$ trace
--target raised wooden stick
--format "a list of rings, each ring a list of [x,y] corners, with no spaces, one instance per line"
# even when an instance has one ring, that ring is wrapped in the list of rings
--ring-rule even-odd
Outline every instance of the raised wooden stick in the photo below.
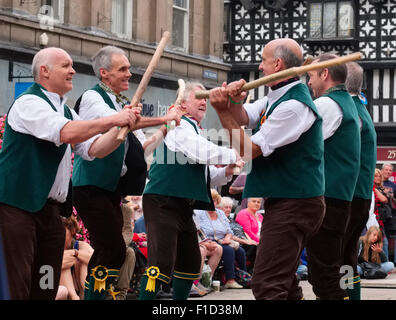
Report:
[[[179,107],[184,97],[185,90],[186,84],[185,86],[185,82],[183,79],[179,79],[178,82],[179,86],[179,90],[177,98],[174,104],[175,107]],[[170,129],[173,130],[176,126],[176,121],[174,120],[172,120],[170,124]]]
[[[165,47],[169,40],[171,35],[169,31],[165,31],[157,48],[144,74],[132,99],[131,104],[132,107],[137,107],[147,87],[153,73],[155,69],[158,64]],[[128,133],[129,129],[128,127],[121,128],[117,137],[117,141],[124,141]]]
[[[293,67],[261,78],[245,84],[241,89],[243,91],[248,91],[259,87],[268,83],[304,74],[310,71],[323,69],[338,65],[344,64],[349,62],[358,60],[362,59],[362,54],[358,52],[346,56],[340,57],[325,61],[317,63],[304,65],[299,67]],[[209,98],[210,91],[205,90],[195,92],[195,98],[200,99]]]

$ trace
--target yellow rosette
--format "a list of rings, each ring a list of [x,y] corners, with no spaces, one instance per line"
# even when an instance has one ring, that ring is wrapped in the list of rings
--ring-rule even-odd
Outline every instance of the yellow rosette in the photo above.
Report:
[[[107,279],[109,275],[108,270],[106,267],[100,266],[98,266],[94,268],[92,272],[92,275],[95,280],[94,288],[94,292],[97,291],[102,292],[100,291],[106,290],[106,279]]]
[[[148,268],[146,272],[148,279],[145,291],[154,292],[155,290],[155,280],[159,277],[160,271],[158,267],[153,266],[149,268]]]

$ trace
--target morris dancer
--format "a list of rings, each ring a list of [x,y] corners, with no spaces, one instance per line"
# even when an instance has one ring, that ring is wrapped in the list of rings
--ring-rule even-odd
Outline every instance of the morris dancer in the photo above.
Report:
[[[351,94],[359,115],[360,121],[361,148],[360,157],[360,171],[351,206],[351,215],[343,241],[344,258],[342,265],[353,266],[354,277],[347,279],[346,283],[348,296],[352,300],[360,300],[361,295],[360,276],[357,270],[358,256],[358,240],[368,220],[372,196],[372,188],[377,157],[376,146],[377,137],[374,125],[371,117],[366,107],[362,102],[360,97],[363,81],[363,68],[355,62],[347,63],[348,73],[345,84],[348,91]]]
[[[81,121],[77,114],[65,105],[66,99],[64,95],[72,89],[72,79],[75,73],[70,56],[64,50],[57,48],[47,48],[38,52],[33,59],[32,68],[35,83],[15,101],[9,110],[5,129],[3,147],[0,153],[0,226],[0,233],[3,238],[11,299],[55,299],[60,278],[65,237],[65,232],[60,215],[72,215],[71,201],[66,201],[68,195],[71,169],[71,144],[75,145],[74,152],[88,160],[93,160],[95,156],[102,157],[114,151],[119,145],[116,139],[118,131],[115,127],[127,125],[132,129],[137,117],[134,112],[127,107],[121,113],[97,120]],[[48,275],[49,282],[41,280]],[[109,131],[103,135],[97,135]]]
[[[268,198],[265,202],[265,216],[263,220],[251,286],[256,299],[294,300],[303,298],[302,290],[298,283],[296,272],[302,251],[307,242],[319,228],[324,216],[324,182],[322,120],[311,98],[307,87],[297,78],[289,78],[266,84],[273,90],[266,97],[251,104],[242,105],[247,93],[240,91],[246,81],[242,80],[210,91],[210,102],[216,110],[223,125],[229,131],[235,145],[240,146],[240,150],[247,150],[246,145],[251,148],[252,156],[240,153],[246,161],[253,157],[252,171],[247,177],[243,198],[258,197]],[[300,46],[293,39],[278,39],[269,42],[264,48],[262,54],[262,62],[259,67],[265,76],[293,67],[301,66],[303,58]],[[254,130],[251,140],[239,126],[244,125]]]
[[[153,162],[149,174],[149,181],[145,189],[143,197],[143,206],[148,242],[148,268],[146,273],[142,278],[139,299],[144,300],[154,299],[159,289],[159,282],[169,283],[173,276],[173,300],[184,300],[188,298],[193,282],[200,278],[201,255],[197,238],[197,232],[193,217],[193,209],[198,208],[204,209],[213,208],[213,202],[210,195],[210,178],[212,170],[207,165],[236,163],[239,157],[235,150],[224,147],[220,147],[202,137],[200,123],[206,114],[207,106],[206,99],[194,99],[195,92],[204,88],[200,83],[186,83],[185,94],[181,102],[181,108],[185,113],[179,126],[168,133],[162,145],[156,149]],[[223,178],[227,168],[223,168]]]
[[[93,246],[95,250],[88,267],[89,272],[85,292],[85,300],[103,299],[107,291],[115,297],[116,293],[110,285],[118,277],[120,268],[124,263],[126,250],[134,251],[130,248],[126,249],[124,239],[122,235],[123,217],[120,205],[122,196],[134,194],[135,190],[134,184],[141,180],[142,186],[137,188],[142,192],[146,181],[146,166],[144,162],[143,168],[137,168],[134,159],[127,161],[127,155],[135,153],[144,161],[143,149],[146,145],[142,146],[133,133],[129,133],[127,141],[123,143],[111,154],[104,158],[89,162],[80,157],[76,157],[73,176],[74,203],[78,213],[89,231]],[[124,51],[111,45],[101,49],[93,58],[93,69],[100,83],[83,94],[77,108],[81,119],[97,119],[120,112],[130,101],[120,93],[129,89],[129,80],[132,75],[129,70],[131,66]],[[139,118],[135,126],[141,128],[168,123],[173,120],[180,123],[180,116],[176,108],[162,118]],[[167,129],[163,126],[159,131],[159,135],[165,135]],[[132,189],[124,188],[124,184],[132,185]],[[144,136],[143,131],[139,130],[135,134]],[[122,287],[117,285],[115,289],[125,288],[125,283]],[[142,175],[137,175],[135,171],[142,171]],[[130,252],[126,257],[130,257]]]
[[[310,79],[308,84],[317,98],[314,102],[323,120],[324,155],[325,167],[325,191],[326,213],[321,227],[317,234],[310,240],[307,246],[308,270],[308,278],[318,299],[329,300],[335,300],[350,299],[347,293],[340,285],[341,262],[344,256],[343,247],[343,239],[346,233],[351,210],[351,202],[353,198],[360,170],[360,153],[361,143],[358,113],[355,104],[346,89],[344,84],[347,77],[347,68],[345,64],[308,72]],[[312,64],[336,58],[338,56],[331,54],[324,54],[315,59]]]

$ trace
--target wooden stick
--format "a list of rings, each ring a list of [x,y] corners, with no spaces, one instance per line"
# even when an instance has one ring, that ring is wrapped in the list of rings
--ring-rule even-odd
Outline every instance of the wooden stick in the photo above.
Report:
[[[169,40],[171,35],[169,31],[165,31],[159,44],[146,70],[132,99],[131,104],[132,107],[137,107],[147,87],[155,68],[158,64],[165,47]],[[117,141],[121,142],[125,140],[129,130],[128,126],[121,128],[117,137]]]
[[[240,175],[242,171],[243,168],[241,168],[237,166],[236,165],[233,169],[233,175]],[[247,100],[246,98],[245,104],[249,104],[251,100],[252,96],[250,94],[247,96]]]
[[[185,82],[183,79],[179,79],[178,82],[179,86],[179,90],[177,98],[174,104],[175,107],[179,107],[184,97],[185,90],[186,84],[185,86]],[[172,120],[170,124],[170,130],[173,130],[176,126],[176,121],[174,120]]]
[[[317,63],[304,65],[299,67],[293,67],[261,78],[245,84],[241,89],[243,91],[248,91],[259,87],[268,83],[304,74],[310,71],[323,69],[338,65],[344,64],[349,62],[362,59],[362,54],[358,52],[346,56],[340,57],[325,61]],[[195,92],[195,98],[200,99],[209,98],[210,91],[203,90]]]

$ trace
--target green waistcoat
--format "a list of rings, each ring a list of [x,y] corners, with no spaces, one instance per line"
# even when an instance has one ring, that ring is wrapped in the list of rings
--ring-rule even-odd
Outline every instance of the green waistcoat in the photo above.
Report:
[[[343,113],[343,118],[339,127],[332,136],[325,141],[325,150],[324,154],[325,164],[325,196],[328,197],[347,201],[351,201],[353,197],[360,169],[360,146],[361,142],[358,115],[355,105],[352,98],[343,86],[332,87],[329,92],[324,95],[335,101],[339,106]]]
[[[297,100],[303,103],[312,110],[316,117],[316,120],[310,129],[301,135],[298,140],[275,150],[272,154],[267,157],[260,156],[253,160],[251,173],[247,177],[246,183],[243,194],[243,198],[252,197],[299,198],[309,198],[324,195],[324,174],[322,124],[322,119],[319,115],[315,106],[310,96],[308,88],[303,84],[297,84],[289,90],[277,101],[271,106],[266,116],[269,118],[278,105],[283,102],[292,99]],[[257,131],[261,128],[259,124]]]
[[[63,144],[57,147],[54,143],[39,139],[29,134],[24,134],[14,131],[8,123],[8,118],[6,120],[3,144],[0,153],[0,202],[30,212],[37,212],[43,208],[48,198],[49,193],[54,183],[59,165],[67,149],[67,145]],[[52,108],[56,112],[58,112],[46,95],[43,93],[39,84],[35,83],[20,96],[18,98],[24,95],[34,95],[40,97],[48,103],[48,108]],[[64,116],[71,120],[73,119],[70,109],[65,105],[64,108]],[[30,105],[29,108],[34,108],[34,105]],[[8,112],[12,109],[12,105]]]
[[[207,185],[205,177],[205,173],[206,165],[202,164],[193,163],[193,161],[180,152],[174,152],[167,148],[164,142],[155,150],[153,163],[151,165],[149,173],[149,181],[144,191],[144,194],[156,194],[181,198],[197,200],[207,203],[211,203],[207,190]],[[199,134],[197,129],[191,120],[183,116],[182,118],[193,126],[197,134]]]
[[[377,146],[377,137],[374,125],[370,115],[366,108],[357,96],[354,96],[353,99],[357,109],[360,118],[362,122],[361,137],[360,169],[359,175],[355,190],[354,196],[360,198],[368,200],[372,198],[372,193],[374,176],[375,166],[376,168],[377,152],[376,150]]]
[[[94,186],[113,192],[116,190],[120,177],[124,158],[125,145],[123,142],[117,149],[107,156],[101,159],[97,158],[92,161],[88,161],[79,156],[75,156],[72,179],[73,187],[82,186]],[[91,89],[99,93],[109,108],[116,110],[116,109],[107,93],[97,84],[95,87]]]

